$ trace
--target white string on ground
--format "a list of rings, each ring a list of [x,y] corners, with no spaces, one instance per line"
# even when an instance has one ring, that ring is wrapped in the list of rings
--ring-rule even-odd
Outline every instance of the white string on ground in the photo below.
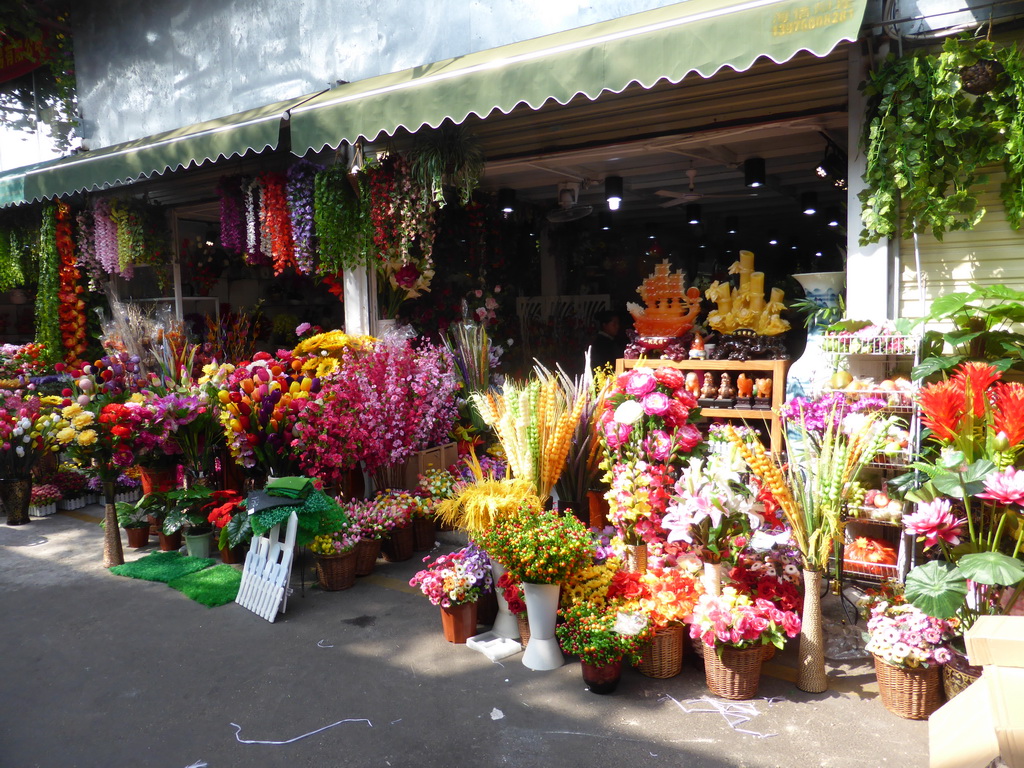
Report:
[[[198,761],[184,768],[208,768],[208,764],[204,761]]]
[[[236,739],[239,743],[246,744],[281,745],[286,745],[316,734],[344,723],[357,722],[365,722],[369,727],[373,727],[371,722],[367,719],[344,719],[310,732],[301,735],[285,741],[246,740],[240,739],[241,726],[234,723],[230,723],[231,726],[236,728]]]
[[[318,647],[325,648],[332,648],[335,646],[331,645],[324,645],[324,640],[322,640],[317,643]]]
[[[702,713],[718,713],[734,731],[762,738],[768,738],[778,735],[773,733],[763,733],[738,727],[747,724],[755,717],[761,714],[754,703],[748,702],[725,702],[705,696],[680,702],[670,695],[666,695],[661,701],[671,701],[685,713],[689,714]],[[769,705],[782,700],[778,698],[766,699]]]

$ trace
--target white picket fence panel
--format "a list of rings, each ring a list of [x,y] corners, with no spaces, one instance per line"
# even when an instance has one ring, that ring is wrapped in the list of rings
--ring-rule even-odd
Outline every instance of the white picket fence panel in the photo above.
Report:
[[[284,542],[280,541],[280,524],[275,526],[264,536],[254,538],[246,558],[238,594],[235,602],[270,622],[274,622],[277,614],[286,612],[287,598],[291,591],[289,584],[298,520],[294,512],[288,517]]]

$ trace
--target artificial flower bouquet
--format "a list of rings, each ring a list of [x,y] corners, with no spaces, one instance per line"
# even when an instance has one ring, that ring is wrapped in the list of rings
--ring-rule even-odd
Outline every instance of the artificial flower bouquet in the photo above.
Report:
[[[213,525],[217,538],[218,548],[222,550],[237,547],[250,540],[253,534],[248,512],[245,507],[245,497],[235,490],[214,490],[202,510],[207,512],[207,521]]]
[[[610,487],[605,496],[609,503],[607,517],[624,543],[629,545],[646,544],[655,550],[652,554],[658,555],[666,537],[662,524],[674,483],[674,474],[666,465],[639,460],[631,463],[616,463],[606,477]]]
[[[502,596],[505,600],[507,604],[509,612],[515,615],[525,615],[527,610],[521,584],[506,570],[497,581],[495,587],[502,590]]]
[[[494,519],[493,525],[479,536],[478,540],[485,550],[519,581],[534,584],[560,584],[567,581],[574,572],[586,566],[593,559],[594,545],[590,534],[576,518],[570,515],[564,516],[552,511],[544,511],[528,505]]]
[[[423,474],[419,475],[418,482],[418,489],[421,494],[435,500],[442,500],[449,499],[454,496],[456,484],[460,478],[447,469],[435,468],[430,468]]]
[[[342,509],[351,524],[351,531],[362,539],[373,540],[379,540],[388,535],[393,529],[402,525],[405,518],[405,512],[400,506],[384,503],[377,499],[352,499],[342,504]]]
[[[24,397],[9,395],[0,400],[0,478],[29,477],[36,462],[45,450],[56,450],[56,434],[60,420],[59,416],[44,405],[38,396]]]
[[[594,561],[571,574],[561,586],[560,605],[567,607],[580,603],[586,603],[603,608],[607,603],[608,590],[622,562],[616,556],[604,557],[599,553],[595,553]]]
[[[913,606],[908,604],[896,605],[883,600],[875,603],[871,610],[871,616],[867,625],[867,641],[866,650],[882,661],[894,666],[908,668],[928,667],[934,664],[944,664],[952,657],[948,645],[957,632],[956,623],[929,616]]]
[[[465,547],[452,553],[441,555],[431,562],[429,556],[423,560],[430,563],[428,567],[416,573],[410,581],[410,586],[418,587],[433,605],[444,607],[476,602],[482,595],[491,591],[493,584],[490,563],[487,553],[472,543]]]
[[[392,508],[390,514],[396,517],[398,521],[395,527],[403,527],[411,522],[415,518],[423,518],[429,516],[432,512],[432,505],[431,500],[423,496],[416,495],[408,491],[399,489],[388,489],[378,493],[375,499],[377,504]]]
[[[795,612],[782,610],[770,601],[762,598],[752,598],[739,592],[734,587],[724,587],[720,596],[706,593],[699,598],[693,610],[690,637],[702,641],[706,647],[726,646],[741,648],[771,644],[781,649],[786,639],[795,637],[800,633],[801,620]]]
[[[584,663],[595,666],[611,664],[625,657],[632,663],[638,662],[644,645],[650,638],[650,629],[646,617],[639,613],[626,612],[614,607],[600,607],[585,603],[578,603],[570,607],[561,609],[560,614],[563,621],[555,627],[561,649],[578,657]]]
[[[702,583],[694,575],[680,568],[661,569],[653,568],[639,576],[643,591],[638,600],[639,607],[648,618],[653,628],[661,628],[689,623],[695,607],[703,591]]]
[[[49,483],[46,483],[32,486],[30,494],[30,506],[44,507],[58,502],[64,497],[61,491],[56,485]]]
[[[316,555],[327,556],[341,555],[353,551],[355,547],[362,538],[359,532],[353,531],[349,526],[333,533],[317,535],[310,544],[311,551]]]

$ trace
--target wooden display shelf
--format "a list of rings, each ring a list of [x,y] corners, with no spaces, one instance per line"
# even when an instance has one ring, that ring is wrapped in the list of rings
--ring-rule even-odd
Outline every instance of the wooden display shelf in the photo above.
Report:
[[[758,373],[771,375],[772,383],[771,409],[701,408],[701,415],[706,417],[742,420],[758,420],[766,422],[769,427],[770,437],[770,450],[774,453],[780,453],[783,447],[781,418],[776,413],[785,401],[786,374],[791,361],[787,360],[759,360],[743,361],[717,360],[695,360],[677,361],[654,359],[619,359],[616,363],[616,374],[639,366],[646,367],[671,367],[684,371],[708,372],[713,371],[741,373]]]

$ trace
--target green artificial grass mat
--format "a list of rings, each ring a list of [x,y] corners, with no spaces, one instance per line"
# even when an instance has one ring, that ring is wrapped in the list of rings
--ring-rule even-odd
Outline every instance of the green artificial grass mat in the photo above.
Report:
[[[234,601],[239,590],[242,573],[228,564],[221,564],[210,568],[182,576],[168,583],[168,586],[181,592],[189,598],[209,607],[220,606]]]
[[[110,568],[111,573],[137,579],[167,583],[179,578],[208,568],[216,562],[212,559],[198,558],[182,555],[177,552],[154,552],[133,562],[127,563]]]

